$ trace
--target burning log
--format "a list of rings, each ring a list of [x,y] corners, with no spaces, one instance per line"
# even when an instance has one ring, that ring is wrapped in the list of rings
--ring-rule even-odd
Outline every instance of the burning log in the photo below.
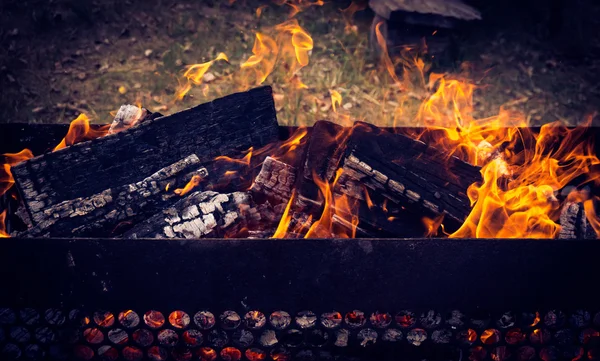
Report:
[[[261,221],[261,215],[249,193],[237,192],[226,194],[209,191],[204,192],[195,192],[135,226],[130,230],[124,233],[123,238],[174,238],[231,237],[237,235],[244,229]]]
[[[589,222],[582,202],[567,201],[562,208],[560,216],[560,222],[561,228],[557,239],[596,239],[597,236],[595,231]]]
[[[294,167],[270,157],[267,157],[264,161],[260,172],[253,183],[251,190],[256,195],[262,195],[268,199],[272,204],[276,204],[287,203],[291,197],[292,193],[292,189],[295,183],[296,177],[296,170]]]
[[[42,155],[16,165],[11,170],[24,203],[34,222],[34,226],[38,225],[35,220],[44,219],[43,210],[68,200],[88,197],[112,188],[136,182],[141,178],[192,154],[197,154],[202,163],[219,155],[232,155],[252,146],[259,147],[278,139],[278,128],[271,87],[261,87],[242,93],[234,94],[172,115],[146,121],[132,128],[94,140],[80,143],[55,152]]]
[[[440,151],[420,141],[398,134],[393,134],[368,124],[358,122],[349,139],[343,161],[344,177],[338,181],[339,191],[360,199],[364,194],[358,186],[348,181],[352,180],[382,195],[395,204],[418,209],[423,216],[430,215],[437,216],[444,215],[446,220],[450,220],[458,225],[462,224],[471,211],[470,203],[466,193],[468,186],[481,180],[479,169],[452,156],[448,156]]]
[[[319,197],[319,188],[314,181],[314,175],[320,179],[328,181],[332,180],[341,158],[344,153],[345,143],[352,129],[343,127],[334,123],[327,121],[317,121],[314,126],[305,151],[302,164],[303,168],[297,180],[296,185],[298,196],[296,201],[295,208],[301,209],[312,208],[320,208],[323,204],[318,201]]]
[[[65,201],[36,213],[34,221],[36,226],[27,231],[24,235],[30,237],[48,236],[55,237],[66,237],[91,235],[96,236],[109,236],[111,232],[119,234],[115,228],[120,224],[132,224],[156,213],[164,207],[172,204],[181,197],[174,191],[177,185],[183,186],[195,177],[206,178],[208,174],[205,168],[200,168],[200,160],[196,155],[192,155],[162,169],[139,182],[108,189],[93,195]]]

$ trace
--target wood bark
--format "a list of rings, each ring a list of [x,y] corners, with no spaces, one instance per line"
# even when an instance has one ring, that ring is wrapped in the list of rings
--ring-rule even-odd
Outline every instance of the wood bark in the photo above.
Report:
[[[234,94],[172,115],[146,121],[132,128],[107,136],[78,144],[28,160],[12,167],[17,186],[32,219],[39,219],[43,210],[64,201],[93,195],[108,189],[132,183],[191,154],[197,154],[202,162],[220,155],[233,155],[252,146],[259,147],[278,139],[278,128],[271,87],[260,87],[247,92]]]
[[[24,236],[35,237],[111,236],[119,233],[118,225],[130,225],[154,214],[164,207],[172,204],[181,198],[173,191],[177,188],[183,188],[195,174],[205,179],[208,175],[205,168],[200,168],[200,159],[195,155],[191,155],[162,169],[141,181],[126,185],[108,189],[93,195],[62,202],[35,214],[37,218],[35,220],[36,226],[25,232]]]
[[[558,235],[558,239],[596,239],[597,237],[596,233],[588,221],[585,209],[583,203],[579,202],[566,202],[561,210],[560,221],[561,228]]]
[[[250,194],[245,192],[235,192],[226,194],[209,191],[204,192],[195,192],[135,226],[123,234],[123,238],[195,238],[212,237],[221,238],[237,236],[243,229],[261,222],[261,215]]]
[[[467,189],[471,184],[481,181],[480,169],[445,153],[422,142],[399,134],[393,134],[365,123],[358,122],[354,128],[347,145],[343,163],[344,174],[349,178],[384,196],[394,204],[416,209],[424,215],[438,216],[443,214],[446,220],[454,222],[458,225],[462,224],[472,209],[466,193]],[[353,190],[342,179],[340,192],[360,197],[360,192]]]

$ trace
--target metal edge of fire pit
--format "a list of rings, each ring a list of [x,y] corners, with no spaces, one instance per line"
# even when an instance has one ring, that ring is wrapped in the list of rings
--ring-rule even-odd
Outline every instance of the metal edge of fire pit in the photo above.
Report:
[[[597,307],[600,303],[597,281],[600,241],[516,240],[448,240],[444,239],[394,240],[253,240],[215,239],[193,240],[25,239],[12,238],[0,241],[0,305],[12,307],[47,307],[53,305],[80,307],[159,309],[195,309],[199,307],[210,309],[279,309],[324,311],[361,309],[366,310],[415,308],[451,309],[458,306],[461,310],[494,312],[555,307],[566,309]]]

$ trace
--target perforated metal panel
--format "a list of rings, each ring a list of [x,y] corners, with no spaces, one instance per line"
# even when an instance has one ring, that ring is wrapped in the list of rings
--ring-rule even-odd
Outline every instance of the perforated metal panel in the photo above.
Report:
[[[0,308],[0,355],[2,359],[61,360],[172,360],[235,361],[243,359],[251,361],[269,360],[282,361],[293,359],[309,360],[326,359],[424,359],[485,361],[530,360],[600,360],[600,311],[594,314],[588,310],[531,312],[508,312],[501,314],[467,315],[458,310],[448,312],[403,310],[398,312],[364,312],[356,309],[343,313],[333,311],[318,314],[309,310],[297,312],[252,310],[247,312],[204,310],[189,312],[178,310],[169,312],[154,310],[104,310],[8,308]]]

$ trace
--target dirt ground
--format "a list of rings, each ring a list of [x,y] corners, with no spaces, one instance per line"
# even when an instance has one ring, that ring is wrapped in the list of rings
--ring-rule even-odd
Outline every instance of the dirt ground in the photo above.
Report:
[[[256,31],[269,33],[275,25],[288,20],[291,8],[266,1],[177,1],[57,1],[53,2],[9,0],[2,5],[0,37],[0,122],[66,123],[85,112],[95,122],[104,123],[111,120],[111,114],[123,103],[138,103],[154,111],[168,114],[253,85],[239,82],[240,65],[251,56]],[[587,34],[584,53],[569,46],[557,46],[557,40],[548,38],[542,24],[524,26],[532,14],[538,14],[540,24],[544,23],[546,14],[533,8],[523,11],[519,21],[514,19],[516,1],[508,0],[502,3],[502,12],[490,5],[480,5],[486,24],[470,24],[459,30],[460,65],[444,70],[467,76],[476,86],[472,114],[476,118],[497,114],[500,107],[519,110],[532,125],[560,119],[574,125],[600,108],[600,43],[598,34]],[[356,13],[351,28],[340,10],[350,3],[341,1],[310,7],[295,16],[299,23],[313,38],[314,45],[308,64],[295,77],[308,87],[302,88],[285,76],[289,71],[274,72],[264,83],[274,86],[280,123],[286,125],[309,124],[319,119],[346,120],[362,119],[384,125],[418,125],[415,115],[419,106],[435,89],[412,89],[410,95],[395,86],[368,47],[368,32],[372,13],[365,11]],[[230,62],[216,61],[200,85],[194,87],[182,101],[174,100],[187,66],[212,60],[223,51]],[[600,12],[597,5],[584,11],[591,22],[599,22]],[[334,113],[330,98],[334,89],[343,99]],[[575,35],[566,35],[561,44],[575,45]]]

